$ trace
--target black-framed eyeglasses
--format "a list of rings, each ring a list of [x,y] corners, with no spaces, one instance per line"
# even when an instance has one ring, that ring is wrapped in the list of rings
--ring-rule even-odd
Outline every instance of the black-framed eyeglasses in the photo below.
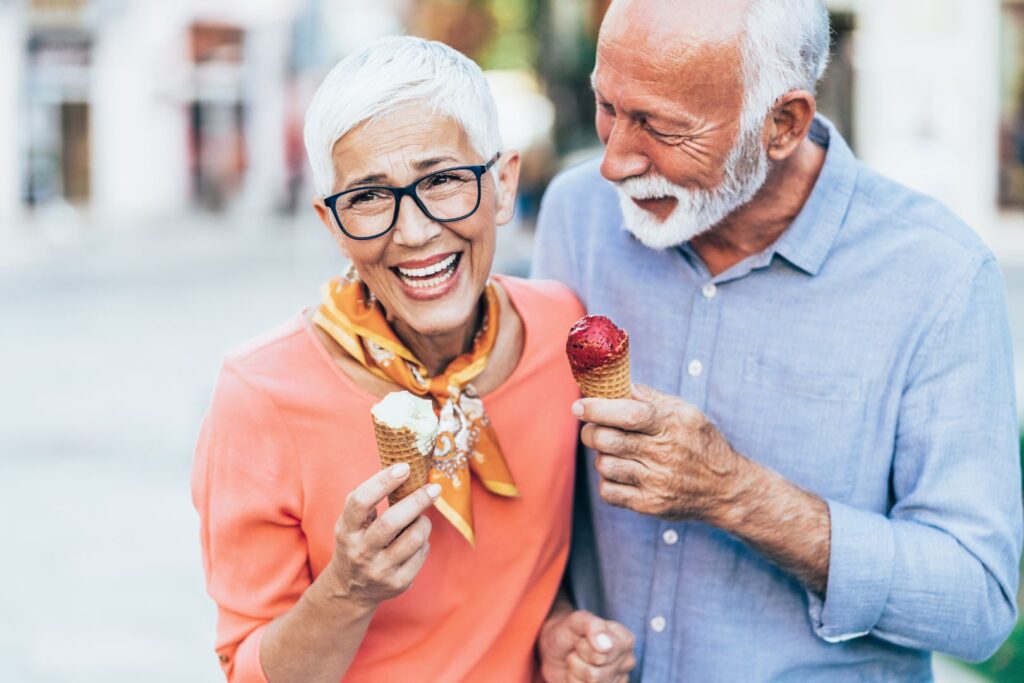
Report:
[[[422,212],[432,220],[443,223],[462,220],[474,214],[479,207],[481,196],[481,176],[494,165],[500,156],[500,152],[485,164],[454,167],[433,172],[416,180],[404,187],[378,186],[366,186],[344,191],[324,198],[324,203],[331,211],[339,227],[346,236],[356,240],[370,240],[387,234],[396,224],[403,197],[410,196]]]

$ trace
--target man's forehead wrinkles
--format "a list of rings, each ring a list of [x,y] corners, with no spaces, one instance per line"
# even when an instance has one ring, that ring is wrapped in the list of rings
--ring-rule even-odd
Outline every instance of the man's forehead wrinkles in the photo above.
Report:
[[[601,34],[622,39],[651,54],[672,50],[678,45],[693,45],[723,43],[730,42],[743,32],[750,9],[750,0],[682,0],[645,0],[641,2],[620,0],[613,4],[601,29]],[[707,11],[713,5],[713,11]]]

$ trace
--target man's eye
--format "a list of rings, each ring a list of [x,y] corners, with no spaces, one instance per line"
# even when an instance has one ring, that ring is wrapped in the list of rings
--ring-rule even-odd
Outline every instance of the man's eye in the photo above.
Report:
[[[653,128],[648,125],[647,130],[654,136],[664,142],[671,144],[677,144],[682,142],[686,139],[685,135],[663,132]]]

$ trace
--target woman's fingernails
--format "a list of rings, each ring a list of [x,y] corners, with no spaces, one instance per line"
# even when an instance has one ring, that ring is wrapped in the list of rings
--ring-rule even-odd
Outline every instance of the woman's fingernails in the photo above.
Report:
[[[436,498],[441,494],[441,487],[438,483],[433,483],[427,486],[427,491],[428,495],[432,498]]]
[[[408,474],[410,470],[410,466],[406,463],[400,463],[391,467],[390,474],[395,478],[403,478]]]
[[[597,648],[603,652],[607,651],[611,649],[613,645],[611,638],[605,633],[602,633],[597,635],[595,639]]]
[[[582,417],[584,412],[582,404],[578,400],[572,404],[571,411],[576,417]]]

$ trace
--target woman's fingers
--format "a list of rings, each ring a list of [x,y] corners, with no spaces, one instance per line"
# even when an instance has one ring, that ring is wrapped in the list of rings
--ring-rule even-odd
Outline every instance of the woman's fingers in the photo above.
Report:
[[[434,502],[440,494],[442,488],[437,484],[430,484],[419,489],[389,508],[374,521],[368,528],[364,538],[369,547],[382,549],[390,545],[397,536],[432,506]]]
[[[611,636],[614,642],[626,652],[632,653],[635,642],[635,636],[628,628],[619,622],[611,621],[607,621],[606,625]]]
[[[633,653],[634,638],[631,632],[621,624],[613,621],[607,621],[587,612],[582,612],[584,616],[577,621],[580,635],[573,653],[578,661],[577,668],[583,675],[592,677],[584,680],[598,680],[605,681],[618,680],[623,673],[628,673],[636,665]]]
[[[388,561],[392,566],[397,567],[405,563],[428,542],[432,526],[431,520],[425,516],[421,516],[399,534],[387,549],[383,551]]]
[[[619,677],[620,673],[616,668],[608,666],[603,667],[591,665],[586,662],[574,651],[567,657],[567,666],[570,677],[569,681],[577,681],[589,683],[604,683],[614,681]]]
[[[398,570],[395,574],[395,581],[405,590],[410,586],[424,564],[427,558],[429,552],[430,546],[429,542],[425,542]]]
[[[348,531],[355,531],[366,527],[372,520],[372,514],[382,500],[408,478],[410,470],[407,463],[399,463],[377,473],[362,483],[347,496],[343,513],[340,520]]]

